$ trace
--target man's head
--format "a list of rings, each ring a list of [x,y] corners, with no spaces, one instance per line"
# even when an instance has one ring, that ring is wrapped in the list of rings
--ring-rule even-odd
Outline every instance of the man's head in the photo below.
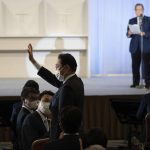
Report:
[[[39,97],[40,101],[38,106],[38,110],[46,116],[49,116],[51,113],[49,108],[50,104],[52,101],[52,99],[54,95],[54,93],[50,91],[43,91],[40,95]]]
[[[141,17],[139,16],[143,15],[144,11],[144,7],[143,4],[139,3],[135,5],[135,12],[137,17]]]
[[[74,57],[70,54],[66,53],[67,54],[61,54],[58,56],[58,60],[56,66],[56,70],[58,70],[60,75],[64,77],[65,78],[69,75],[76,72],[77,67],[77,63]]]
[[[35,110],[37,108],[39,100],[38,99],[39,91],[36,90],[36,89],[28,87],[27,87],[23,89],[21,93],[21,95],[24,105],[33,110]]]
[[[27,88],[32,88],[38,91],[39,93],[39,85],[36,81],[32,80],[28,80],[24,85],[22,89],[23,92],[23,89],[29,87]],[[21,97],[22,102],[23,100],[23,98]]]
[[[72,134],[79,132],[79,131],[81,124],[82,118],[82,114],[80,110],[80,109],[77,108],[72,106],[68,106],[64,108],[61,113],[60,121],[60,125],[62,129],[65,133]]]
[[[106,136],[102,130],[97,128],[90,130],[88,134],[87,135],[87,142],[88,146],[95,145],[100,145],[104,147],[105,149],[107,146],[107,140]]]
[[[24,88],[28,87],[33,88],[38,91],[39,91],[39,85],[36,81],[32,80],[28,80],[24,85],[24,87],[22,88]]]

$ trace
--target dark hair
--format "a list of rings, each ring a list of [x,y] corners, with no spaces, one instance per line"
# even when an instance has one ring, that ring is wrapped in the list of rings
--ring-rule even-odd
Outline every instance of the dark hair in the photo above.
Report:
[[[87,145],[88,147],[92,145],[100,145],[104,147],[105,149],[107,146],[107,137],[106,136],[102,130],[97,128],[93,128],[95,129],[90,130],[87,135]]]
[[[144,11],[144,5],[140,3],[138,3],[135,5],[135,9],[136,11],[136,7],[141,6],[143,9]]]
[[[36,81],[32,80],[28,80],[24,85],[23,89],[27,87],[33,88],[37,90],[38,92],[39,90],[39,85]]]
[[[45,91],[47,90],[43,91],[44,92],[40,93],[39,98],[40,101],[42,97],[47,94],[47,95],[54,96],[54,93],[51,91]]]
[[[77,63],[75,59],[71,54],[67,53],[65,54],[59,54],[58,59],[62,60],[61,61],[61,64],[64,65],[69,65],[72,71],[76,71],[77,67]]]
[[[81,126],[82,116],[80,109],[76,107],[72,106],[68,106],[64,108],[61,113],[60,119],[61,125],[65,133],[73,134],[77,132],[79,132],[80,126]]]
[[[35,89],[30,87],[26,87],[22,90],[21,94],[22,100],[26,100],[25,99],[30,97],[28,96],[32,93],[37,94],[40,94],[38,93],[40,92]]]

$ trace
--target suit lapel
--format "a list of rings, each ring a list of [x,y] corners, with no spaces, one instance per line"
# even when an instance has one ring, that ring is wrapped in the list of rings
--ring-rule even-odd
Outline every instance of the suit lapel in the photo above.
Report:
[[[38,122],[39,126],[40,124],[41,130],[45,130],[43,131],[44,133],[47,132],[46,128],[43,121],[41,117],[38,113],[39,112],[36,112],[36,116],[39,123]]]

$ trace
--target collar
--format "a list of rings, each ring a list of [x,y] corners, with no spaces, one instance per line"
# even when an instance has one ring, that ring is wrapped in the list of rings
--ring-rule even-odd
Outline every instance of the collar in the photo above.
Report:
[[[36,112],[37,111],[41,118],[44,123],[47,119],[47,116],[46,118],[37,108]]]
[[[26,109],[31,113],[34,111],[30,109],[30,108],[23,104],[22,107]]]
[[[66,135],[79,135],[79,133],[70,134],[68,133],[64,133],[64,137]]]
[[[66,79],[62,82],[64,83],[76,74],[74,73],[72,74],[71,74],[65,78]]]

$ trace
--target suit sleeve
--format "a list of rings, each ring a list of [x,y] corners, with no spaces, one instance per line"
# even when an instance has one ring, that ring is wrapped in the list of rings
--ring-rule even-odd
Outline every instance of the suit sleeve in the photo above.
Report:
[[[27,118],[26,117],[26,121],[25,119],[23,126],[22,127],[22,144],[23,150],[31,150],[32,149],[32,145],[33,141],[35,141],[38,137],[38,133],[35,128],[35,127],[32,126],[33,122]]]
[[[141,101],[137,114],[137,118],[140,120],[141,120],[145,117],[146,113],[147,100],[145,96],[144,96]]]
[[[61,94],[59,95],[61,95],[59,101],[59,109],[61,113],[61,110],[65,107],[73,104],[74,95],[73,92],[72,88],[69,86],[65,86],[63,89]]]
[[[145,32],[145,36],[143,37],[150,38],[150,17],[148,21],[149,31],[147,31]]]
[[[129,36],[128,34],[129,28],[129,24],[131,24],[131,20],[129,20],[127,28],[126,36],[129,38],[132,38],[134,36],[132,35]]]
[[[42,66],[38,72],[38,75],[46,81],[52,85],[58,88],[61,86],[62,82],[59,81],[55,76],[55,75],[50,72],[50,71],[43,67]]]

